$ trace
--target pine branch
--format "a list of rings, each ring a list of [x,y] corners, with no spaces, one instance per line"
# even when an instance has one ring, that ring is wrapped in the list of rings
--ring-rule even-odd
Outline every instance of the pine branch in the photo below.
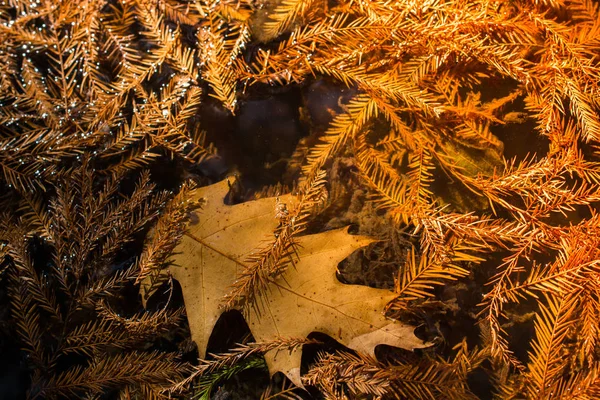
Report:
[[[444,398],[457,399],[477,398],[469,391],[466,381],[468,373],[484,360],[485,353],[476,351],[469,353],[463,343],[454,360],[447,362],[440,360],[424,360],[418,365],[405,364],[395,365],[383,365],[368,357],[360,354],[356,356],[345,352],[331,355],[321,354],[318,363],[310,369],[304,380],[308,384],[317,385],[335,396],[341,392],[334,385],[345,384],[353,394],[365,394],[383,397],[392,395],[397,398],[407,398],[438,399],[440,395]]]
[[[190,183],[186,183],[181,188],[178,194],[166,205],[156,223],[151,234],[146,241],[143,251],[134,268],[138,271],[136,283],[142,283],[143,302],[145,303],[149,297],[165,280],[163,268],[169,263],[168,259],[185,232],[185,223],[188,219],[188,214],[189,210],[198,206],[190,203],[188,198],[190,190],[194,189],[194,185]]]
[[[438,264],[434,261],[429,260],[426,254],[422,255],[417,264],[414,247],[407,256],[405,265],[399,271],[396,283],[395,292],[398,296],[396,301],[403,302],[432,296],[431,290],[437,285],[444,285],[446,280],[455,280],[458,278],[467,276],[470,272],[463,268],[450,264]],[[394,308],[393,303],[390,307]]]
[[[231,366],[226,366],[209,374],[201,375],[198,379],[194,386],[194,399],[209,400],[212,392],[215,387],[223,381],[229,380],[232,377],[246,370],[255,368],[266,369],[266,364],[263,358],[254,357],[256,358],[247,358],[237,362]]]
[[[265,33],[268,38],[274,38],[285,31],[295,22],[299,22],[308,17],[314,7],[318,6],[319,2],[312,0],[285,0],[279,3],[269,15],[269,20],[264,24],[264,28]]]
[[[259,354],[274,350],[281,351],[293,351],[300,346],[307,344],[314,344],[319,343],[313,340],[288,338],[290,339],[280,338],[271,342],[261,343],[252,343],[243,345],[241,344],[226,353],[218,354],[211,354],[212,360],[200,360],[200,366],[195,366],[192,374],[168,388],[168,393],[178,393],[184,390],[196,379],[219,370],[222,370],[236,365],[241,361],[249,359]]]
[[[255,301],[257,294],[264,290],[270,281],[279,276],[291,265],[293,266],[297,258],[295,246],[295,237],[304,230],[308,219],[326,201],[325,180],[325,173],[321,170],[315,177],[314,181],[305,184],[300,190],[297,203],[288,205],[279,202],[276,207],[276,216],[280,221],[279,226],[274,233],[274,239],[269,241],[267,245],[254,252],[246,260],[249,266],[242,271],[230,291],[226,296],[224,304],[225,308],[231,308],[240,303],[246,307],[252,306],[256,307]]]
[[[8,254],[14,266],[15,272],[13,279],[13,283],[23,287],[27,292],[27,296],[21,300],[24,304],[34,304],[47,313],[58,322],[62,322],[62,315],[54,294],[49,290],[47,281],[44,277],[40,277],[34,267],[30,253],[28,249],[29,239],[25,229],[21,226],[17,226],[9,231],[8,242]],[[25,308],[20,311],[25,311]]]
[[[308,182],[312,181],[326,162],[337,154],[349,140],[356,136],[365,125],[370,118],[376,116],[376,105],[367,95],[358,95],[356,98],[350,101],[347,107],[348,113],[340,114],[336,116],[325,133],[320,143],[314,146],[312,150],[308,155],[302,171],[304,179]]]
[[[156,385],[166,387],[172,382],[181,378],[188,373],[190,369],[188,365],[178,362],[172,354],[156,352],[147,352],[143,353],[129,352],[93,359],[87,367],[77,367],[52,377],[48,381],[40,390],[40,394],[47,395],[54,395],[77,396],[85,391],[97,393],[108,388],[114,388],[122,386],[143,384]]]
[[[36,299],[29,293],[25,286],[21,284],[19,277],[13,272],[10,276],[13,283],[9,288],[13,318],[16,320],[17,332],[24,346],[23,350],[29,354],[32,364],[36,367],[42,369],[47,365],[47,356],[46,351],[43,346],[42,329],[40,325],[40,315],[39,310],[35,303]]]
[[[554,296],[546,295],[547,306],[540,303],[540,311],[535,322],[536,337],[532,344],[532,349],[528,366],[529,370],[527,377],[527,390],[532,397],[543,397],[547,396],[564,368],[564,363],[561,348],[571,326],[574,322],[576,301],[572,295],[560,296]]]

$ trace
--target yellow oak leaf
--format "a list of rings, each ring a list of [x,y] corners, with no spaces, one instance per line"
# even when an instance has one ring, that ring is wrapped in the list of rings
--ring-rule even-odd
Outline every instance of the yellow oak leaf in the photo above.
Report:
[[[345,228],[317,234],[297,237],[297,262],[272,282],[264,292],[259,294],[254,306],[244,310],[244,315],[254,337],[259,343],[280,338],[302,338],[313,332],[325,333],[350,348],[373,355],[376,345],[385,344],[412,350],[428,346],[414,335],[414,328],[386,318],[383,313],[386,304],[396,296],[391,291],[363,286],[343,284],[336,279],[337,264],[354,251],[373,242],[372,238],[350,235]],[[275,217],[276,198],[266,198],[231,206],[225,205],[223,201],[228,191],[227,180],[214,185],[196,189],[192,199],[202,201],[203,205],[192,218],[186,234],[177,249],[171,274],[181,284],[193,341],[197,343],[200,356],[204,358],[209,338],[216,322],[224,310],[221,306],[225,296],[243,269],[248,265],[246,259],[271,237],[279,221]],[[273,350],[264,355],[271,375],[280,370],[300,387],[300,351],[286,352]],[[279,196],[279,202],[290,204],[295,200],[292,195]]]

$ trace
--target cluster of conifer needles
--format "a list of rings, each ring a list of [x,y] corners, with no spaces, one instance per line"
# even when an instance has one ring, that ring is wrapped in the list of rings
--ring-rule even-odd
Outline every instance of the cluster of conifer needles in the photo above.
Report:
[[[147,344],[177,322],[182,311],[165,309],[154,314],[119,316],[105,300],[124,286],[150,278],[152,286],[162,284],[160,271],[183,231],[186,186],[173,198],[167,193],[153,193],[149,175],[138,171],[165,155],[193,165],[215,152],[204,141],[195,116],[208,95],[234,114],[241,94],[251,85],[296,85],[324,76],[356,91],[314,146],[298,149],[305,197],[294,210],[281,209],[277,243],[259,254],[239,286],[233,289],[229,305],[245,300],[293,260],[293,237],[302,231],[311,209],[322,199],[315,189],[323,185],[323,172],[338,155],[351,153],[363,184],[399,230],[409,229],[421,239],[397,274],[397,300],[389,305],[391,315],[434,295],[434,287],[468,275],[470,268],[500,252],[504,255],[486,289],[479,316],[484,351],[456,348],[456,358],[389,365],[351,354],[323,355],[305,380],[322,388],[328,398],[345,398],[350,392],[401,398],[468,398],[467,374],[488,357],[499,398],[599,398],[600,270],[599,160],[600,120],[600,12],[592,0],[509,1],[425,0],[420,1],[344,0],[329,2],[286,0],[262,3],[249,0],[133,0],[29,1],[5,0],[0,7],[0,202],[11,213],[2,217],[1,247],[3,283],[9,287],[12,313],[32,374],[31,397],[99,393],[110,388],[158,393],[192,370],[172,356],[146,350]],[[535,330],[527,357],[515,353],[505,329],[511,323],[507,309],[536,305]],[[116,268],[118,250],[154,221],[157,225],[137,261]],[[527,156],[509,149],[512,143],[500,141],[498,132],[519,128],[534,143],[547,143],[547,148]],[[448,192],[457,186],[490,204],[474,201],[466,206]],[[141,176],[134,190],[125,195],[119,182],[133,172]],[[38,243],[50,256],[39,266],[31,243]],[[487,87],[501,87],[499,96],[491,96]],[[63,368],[71,353],[77,355],[70,368]],[[509,161],[505,154],[520,154]]]
[[[18,220],[3,214],[0,237],[11,261],[8,277],[11,310],[17,325],[16,330],[32,370],[29,398],[76,397],[101,394],[110,389],[126,388],[146,393],[158,393],[174,379],[182,379],[190,370],[187,364],[179,362],[176,353],[148,351],[149,345],[180,325],[183,309],[163,309],[153,313],[144,312],[124,314],[122,305],[115,305],[120,311],[115,311],[112,306],[124,287],[131,285],[140,272],[133,260],[122,260],[123,247],[155,220],[169,198],[166,192],[152,193],[154,187],[147,173],[142,174],[132,193],[120,201],[115,195],[121,179],[114,177],[105,179],[102,185],[94,184],[97,178],[85,160],[82,166],[58,177],[53,186],[55,193],[47,206],[31,194],[24,194],[21,215]],[[148,245],[140,259],[152,258],[155,263],[165,263],[166,255],[149,255]]]

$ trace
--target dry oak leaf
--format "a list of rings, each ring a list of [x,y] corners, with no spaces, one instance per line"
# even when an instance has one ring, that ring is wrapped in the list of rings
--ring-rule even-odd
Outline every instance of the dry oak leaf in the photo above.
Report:
[[[372,238],[350,235],[345,228],[322,233],[298,237],[298,261],[278,278],[256,300],[258,307],[248,307],[243,313],[256,341],[265,342],[279,338],[304,338],[312,332],[322,332],[352,349],[373,355],[376,345],[385,344],[411,350],[429,346],[415,336],[413,327],[385,318],[383,311],[387,303],[396,296],[390,291],[363,286],[343,284],[336,279],[337,264],[354,251],[373,242]],[[217,320],[224,310],[220,305],[241,270],[246,268],[246,258],[271,236],[279,221],[275,218],[276,198],[265,198],[231,206],[225,205],[223,201],[229,190],[227,180],[213,185],[196,189],[191,200],[202,201],[203,205],[192,217],[186,234],[175,251],[174,266],[170,268],[173,276],[181,284],[192,336],[198,347],[200,357],[204,358],[208,341]],[[301,351],[272,351],[264,355],[271,375],[279,371],[285,373],[296,385],[301,386],[300,373]],[[279,201],[291,205],[296,198],[292,195],[279,196]]]

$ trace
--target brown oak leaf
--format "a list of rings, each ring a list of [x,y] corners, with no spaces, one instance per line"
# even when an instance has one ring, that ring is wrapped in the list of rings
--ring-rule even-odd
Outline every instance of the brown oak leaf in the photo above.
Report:
[[[248,307],[243,312],[254,338],[261,343],[278,338],[302,338],[313,332],[325,333],[350,348],[373,355],[376,345],[386,344],[411,350],[428,346],[413,334],[415,328],[386,318],[383,313],[386,304],[396,296],[391,291],[363,286],[342,284],[336,277],[337,264],[354,251],[373,242],[372,238],[350,235],[345,228],[317,234],[297,237],[297,262],[272,282],[256,300],[257,307]],[[197,343],[200,356],[204,358],[209,338],[216,322],[224,310],[221,306],[226,295],[242,269],[247,268],[247,257],[269,238],[278,224],[275,214],[276,198],[265,198],[231,206],[225,205],[223,201],[229,190],[227,180],[213,185],[196,189],[191,200],[202,200],[203,206],[192,218],[186,234],[178,247],[171,272],[182,288],[193,340]],[[265,356],[270,373],[283,372],[297,385],[301,387],[300,374],[301,351],[270,351]],[[292,195],[279,196],[279,202],[287,203],[295,201]]]

